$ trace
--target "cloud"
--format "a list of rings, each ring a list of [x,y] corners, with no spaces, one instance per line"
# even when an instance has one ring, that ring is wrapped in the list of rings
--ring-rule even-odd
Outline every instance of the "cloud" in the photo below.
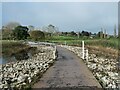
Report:
[[[3,2],[118,2],[120,0],[73,0],[75,1],[71,0],[33,0],[35,1],[31,0],[0,0]]]
[[[46,2],[41,2],[37,3],[33,2],[23,2],[19,3],[16,2],[12,3],[3,3],[3,24],[5,24],[8,22],[13,21],[17,21],[24,25],[33,25],[37,27],[41,27],[45,25],[52,24],[53,24],[59,27],[60,31],[68,31],[75,30],[73,31],[88,30],[94,32],[98,32],[98,30],[102,27],[106,28],[106,29],[110,30],[110,33],[112,33],[113,28],[116,23],[117,25],[118,14],[117,7],[118,9],[117,3],[113,2],[105,3],[89,2],[83,3],[85,2],[72,2],[74,3],[68,2],[53,2],[55,3],[50,2],[44,3]]]
[[[0,3],[0,28],[2,28],[2,3]]]

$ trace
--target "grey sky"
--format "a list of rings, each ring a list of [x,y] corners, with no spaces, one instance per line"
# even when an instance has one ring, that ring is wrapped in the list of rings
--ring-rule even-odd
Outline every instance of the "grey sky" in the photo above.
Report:
[[[8,23],[8,22],[15,21],[20,23],[23,25],[32,25],[36,27],[41,27],[45,26],[49,24],[52,24],[58,27],[60,31],[80,31],[85,30],[93,32],[97,32],[100,31],[101,26],[102,27],[106,29],[108,33],[112,34],[113,32],[114,27],[115,23],[117,26],[118,18],[118,3],[116,2],[94,2],[35,2],[22,2],[24,3],[16,2],[12,3],[2,3],[2,24],[4,25]]]
[[[120,0],[34,0],[34,2],[118,2]],[[33,2],[33,0],[0,0],[3,2]]]

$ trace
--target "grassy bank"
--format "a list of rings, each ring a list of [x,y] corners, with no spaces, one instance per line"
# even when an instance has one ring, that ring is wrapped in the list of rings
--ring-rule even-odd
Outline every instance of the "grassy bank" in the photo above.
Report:
[[[78,38],[78,37],[62,36],[52,36],[54,37],[50,40],[48,40],[46,41],[53,42],[59,44],[65,44],[65,41],[67,45],[78,46],[82,46],[82,42],[84,39],[85,45],[85,47],[88,48],[89,52],[89,53],[93,53],[99,56],[103,56],[107,58],[116,58],[117,60],[118,56],[118,48],[119,44],[118,46],[119,43],[117,38],[102,39],[98,38],[91,38],[93,39],[85,37],[84,38],[82,37]]]
[[[91,39],[87,37],[81,38],[83,37],[77,38],[79,37],[64,36],[53,36],[52,39],[47,40],[45,41],[54,42],[60,44],[65,44],[65,41],[67,45],[71,45],[80,46],[83,44],[81,43],[83,39],[85,41],[85,45],[92,45],[97,46],[110,47],[116,49],[118,49],[118,39],[117,38],[103,39],[93,39],[95,38]]]
[[[22,43],[24,42],[18,41],[13,41],[3,40],[1,41],[2,45],[2,55],[5,56],[10,56],[15,54],[23,50],[27,50],[30,49],[30,46],[25,44]]]
[[[82,46],[82,42],[84,39],[85,45],[85,47],[89,48],[89,51],[90,49],[92,53],[98,53],[98,51],[100,55],[101,54],[103,53],[104,56],[104,53],[108,54],[109,52],[109,56],[111,56],[115,55],[115,58],[118,54],[118,51],[117,53],[118,47],[118,39],[116,38],[103,39],[95,38],[91,38],[93,39],[86,37],[80,37],[80,38],[73,36],[52,36],[51,39],[48,39],[44,41],[60,44],[64,44],[66,43],[67,45],[78,46]],[[2,54],[5,55],[10,56],[16,53],[21,51],[22,50],[26,50],[30,48],[31,47],[27,45],[22,43],[22,41],[14,41],[2,40]]]

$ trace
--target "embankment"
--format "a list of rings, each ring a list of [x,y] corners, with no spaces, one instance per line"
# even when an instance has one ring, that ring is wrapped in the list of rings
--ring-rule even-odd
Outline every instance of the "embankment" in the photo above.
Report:
[[[23,60],[15,62],[4,64],[6,65],[1,65],[0,68],[0,88],[14,88],[21,89],[31,85],[35,82],[36,82],[37,78],[41,77],[44,72],[53,64],[56,58],[56,48],[51,46],[38,46],[39,53],[36,54],[31,58],[27,60]]]
[[[115,59],[111,58],[107,58],[99,56],[98,56],[95,54],[89,53],[88,60],[84,60],[84,61],[88,67],[92,72],[93,74],[98,80],[103,87],[104,88],[118,88],[118,83],[119,77],[118,72],[118,68],[117,64],[118,66],[118,61]],[[81,58],[82,56],[82,49],[81,47],[69,46],[61,46],[65,48],[66,48],[71,51],[75,53],[75,54]]]

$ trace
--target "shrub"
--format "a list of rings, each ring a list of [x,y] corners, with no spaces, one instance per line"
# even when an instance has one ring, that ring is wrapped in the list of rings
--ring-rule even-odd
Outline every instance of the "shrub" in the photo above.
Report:
[[[35,30],[37,31],[30,31],[30,36],[33,40],[38,41],[38,40],[43,41],[45,38],[45,34],[41,31]]]

